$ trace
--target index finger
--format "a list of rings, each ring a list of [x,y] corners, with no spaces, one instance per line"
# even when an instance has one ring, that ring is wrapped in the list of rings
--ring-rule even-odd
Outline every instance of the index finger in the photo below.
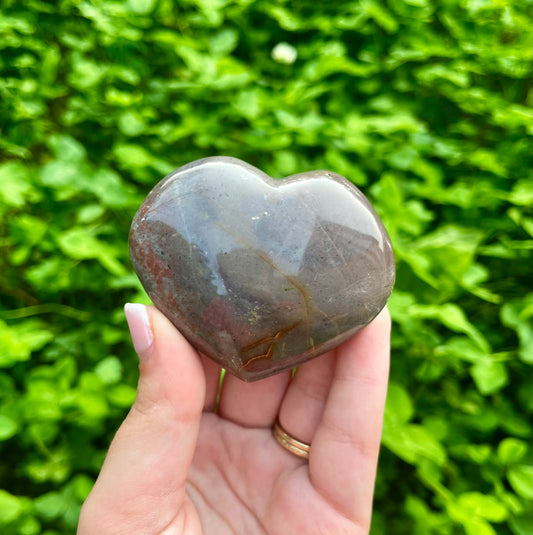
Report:
[[[337,349],[337,362],[331,387],[321,421],[312,442],[309,461],[309,475],[311,483],[334,508],[349,519],[366,528],[370,523],[374,487],[380,443],[388,379],[390,352],[390,334],[391,322],[388,310],[384,309],[371,323],[351,339]]]

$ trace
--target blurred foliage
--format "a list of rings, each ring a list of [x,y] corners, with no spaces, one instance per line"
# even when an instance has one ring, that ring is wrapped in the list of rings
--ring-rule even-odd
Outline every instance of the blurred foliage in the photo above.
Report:
[[[370,197],[389,230],[398,260],[397,286],[389,304],[394,322],[392,367],[372,534],[532,534],[531,370],[533,301],[531,291],[532,207],[531,146],[533,93],[528,84],[531,76],[531,0],[357,0],[342,2],[263,0],[0,0],[0,490],[0,530],[1,534],[73,533],[81,504],[91,487],[113,434],[134,399],[137,369],[122,310],[125,301],[146,301],[128,260],[127,235],[133,214],[150,188],[169,171],[194,159],[219,154],[240,157],[276,177],[318,168],[330,169],[348,177]]]

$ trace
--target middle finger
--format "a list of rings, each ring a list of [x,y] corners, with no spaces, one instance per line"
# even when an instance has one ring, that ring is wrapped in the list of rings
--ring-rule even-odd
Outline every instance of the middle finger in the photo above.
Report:
[[[248,427],[271,427],[279,410],[280,403],[290,378],[290,371],[253,382],[247,383],[228,373],[225,374],[220,395],[218,415],[240,425]]]

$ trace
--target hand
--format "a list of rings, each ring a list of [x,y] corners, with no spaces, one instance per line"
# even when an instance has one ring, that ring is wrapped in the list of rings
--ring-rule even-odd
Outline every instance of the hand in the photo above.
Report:
[[[300,366],[292,380],[288,372],[252,383],[245,383],[228,374],[224,378],[217,412],[214,412],[221,368],[196,352],[166,318],[154,308],[134,305],[127,311],[134,344],[140,358],[140,375],[137,399],[113,441],[98,479],[81,512],[77,535],[140,534],[152,535],[241,534],[301,535],[310,534],[368,534],[388,375],[390,319],[386,309],[367,327],[335,350]],[[280,423],[290,434],[311,445],[308,461],[284,450],[273,437],[271,429],[279,413]]]

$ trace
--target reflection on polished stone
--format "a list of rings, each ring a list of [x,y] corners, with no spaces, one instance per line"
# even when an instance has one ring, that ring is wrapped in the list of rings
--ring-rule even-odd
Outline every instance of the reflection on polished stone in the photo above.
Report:
[[[240,160],[227,157],[214,157],[197,161],[180,168],[164,179],[151,191],[134,218],[130,233],[130,255],[137,274],[153,302],[195,347],[243,380],[253,381],[295,366],[337,346],[370,322],[384,306],[392,290],[395,274],[394,258],[389,238],[380,220],[362,193],[344,178],[328,171],[315,171],[276,180]]]

